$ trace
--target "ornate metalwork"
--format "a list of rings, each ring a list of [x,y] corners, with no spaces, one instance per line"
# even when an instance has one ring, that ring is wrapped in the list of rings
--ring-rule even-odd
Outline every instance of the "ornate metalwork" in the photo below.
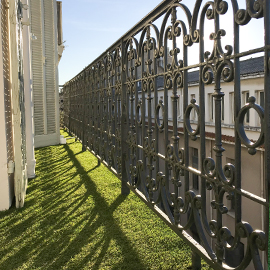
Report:
[[[270,176],[270,144],[264,140],[270,133],[269,111],[270,107],[270,76],[268,66],[270,55],[270,40],[269,27],[265,28],[266,35],[264,47],[240,53],[239,46],[239,27],[246,24],[254,18],[263,18],[267,27],[270,22],[270,5],[268,1],[255,0],[246,0],[246,10],[240,9],[236,0],[229,1],[215,0],[204,4],[199,0],[195,1],[193,13],[180,1],[172,0],[162,2],[158,7],[79,74],[64,85],[64,124],[78,139],[102,161],[122,180],[122,193],[128,193],[127,187],[138,195],[151,208],[181,237],[193,248],[193,267],[199,270],[201,256],[215,269],[266,269],[266,255],[268,231],[268,197],[267,180]],[[265,52],[265,105],[263,110],[254,97],[250,97],[247,104],[241,106],[240,63],[241,57],[251,55],[256,52]],[[256,148],[265,146],[264,197],[245,191],[242,187],[246,180],[241,177],[242,164],[241,159],[244,149],[241,144],[248,148],[248,153],[253,156],[256,152]],[[224,163],[222,157],[225,150],[222,135],[222,99],[227,93],[222,92],[222,85],[234,81],[234,143],[235,163]],[[212,86],[215,105],[214,137],[213,156],[206,156],[206,109],[207,103],[205,90],[208,85]],[[250,220],[243,220],[243,199],[252,201],[264,209],[262,228],[251,228],[252,215],[247,216]],[[254,109],[259,115],[261,126],[260,136],[256,142],[250,140],[246,134],[244,119],[250,109]],[[220,28],[219,18],[227,14],[230,4],[233,10],[234,44],[225,46],[223,51],[222,38],[226,35],[226,31]],[[198,101],[189,98],[188,74],[192,68],[199,68]],[[213,21],[215,31],[209,36],[213,43],[213,48],[211,52],[205,50],[204,26],[206,21]],[[188,66],[188,51],[195,43],[199,43],[199,61],[196,65]],[[234,206],[234,226],[229,229],[224,218],[228,211],[228,201]],[[232,265],[228,260],[228,254],[233,257],[233,251],[239,249],[243,245],[243,257]],[[192,147],[196,140],[199,150],[197,167],[192,163]],[[183,117],[182,122],[178,122],[179,102]],[[156,19],[163,17],[160,27],[154,24]],[[160,60],[164,62],[162,70],[158,69]],[[185,16],[178,18],[178,11]],[[196,180],[199,187],[195,191]]]

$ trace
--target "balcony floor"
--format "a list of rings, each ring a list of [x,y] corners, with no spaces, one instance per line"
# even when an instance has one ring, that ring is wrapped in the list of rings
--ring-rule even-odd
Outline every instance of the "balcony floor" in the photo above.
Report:
[[[89,152],[81,152],[81,144],[72,139],[67,141],[66,145],[53,146],[37,149],[35,154],[37,162],[35,179],[30,180],[24,209],[16,209],[13,205],[10,210],[0,213],[0,269],[129,269],[139,270],[150,269],[186,269],[190,264],[190,250],[173,231],[169,228],[157,217],[132,193],[128,196],[121,196],[121,182],[103,165],[98,165],[97,159]],[[204,269],[211,269],[203,261]],[[67,132],[62,134],[68,136]]]

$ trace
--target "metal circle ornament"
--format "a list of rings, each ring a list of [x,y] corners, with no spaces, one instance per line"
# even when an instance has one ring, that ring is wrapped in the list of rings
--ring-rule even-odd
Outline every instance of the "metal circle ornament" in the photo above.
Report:
[[[193,108],[199,117],[199,105],[197,104],[195,99],[193,99],[192,98],[191,103],[187,108],[184,115],[184,122],[186,129],[191,136],[191,139],[195,141],[197,138],[196,134],[197,135],[198,135],[200,130],[200,125],[198,120],[197,127],[195,130],[191,127],[190,120],[190,115]]]
[[[247,146],[248,148],[248,153],[252,155],[256,154],[256,148],[260,146],[264,143],[264,110],[262,107],[255,103],[256,99],[256,98],[252,96],[248,98],[248,102],[239,112],[238,116],[236,120],[236,126],[238,134],[243,144]],[[244,120],[245,116],[247,113],[252,107],[258,114],[260,118],[261,122],[261,132],[259,137],[257,141],[255,142],[251,142],[253,141],[249,140],[244,129]]]

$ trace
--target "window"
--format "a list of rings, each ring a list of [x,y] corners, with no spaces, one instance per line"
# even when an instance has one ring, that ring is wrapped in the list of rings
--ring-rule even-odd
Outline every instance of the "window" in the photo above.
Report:
[[[257,91],[257,99],[256,103],[259,104],[263,109],[264,107],[264,91]],[[259,117],[257,114],[257,121],[256,121],[258,125],[261,125],[261,122]]]
[[[177,117],[178,115],[178,120],[183,119],[183,108],[182,106],[183,102],[182,89],[180,89],[180,91],[178,101],[178,107],[177,109],[178,113]]]
[[[249,92],[244,92],[243,95],[243,99],[244,103],[243,105],[247,103],[248,103],[249,96]],[[248,110],[245,116],[244,123],[249,124],[250,118],[250,114],[249,110]]]
[[[151,100],[151,118],[154,119],[155,119],[155,100],[154,96]]]
[[[264,108],[264,92],[263,91],[259,91],[259,105]]]
[[[233,192],[231,200],[228,200],[228,205],[229,203],[228,208],[229,212],[235,212],[235,195]],[[227,156],[226,160],[226,164],[230,163],[234,165],[235,165],[235,160],[231,158],[228,158]]]
[[[230,123],[234,123],[235,119],[233,118],[235,117],[234,114],[234,94],[233,92],[229,94],[230,110]]]
[[[161,119],[162,121],[163,117],[162,108],[160,108],[159,113],[159,119]],[[159,102],[158,103],[162,102],[163,103],[164,102],[163,97],[164,96],[160,96]]]
[[[215,96],[212,94],[211,93],[209,97],[210,109],[210,121],[215,121]],[[221,121],[224,121],[224,95],[221,99]]]
[[[168,119],[172,120],[173,118],[173,97],[172,99],[173,95],[171,95],[169,101],[167,102],[170,102],[168,109]]]
[[[159,67],[160,67],[164,68],[163,59],[161,56],[157,61]]]
[[[191,148],[192,152],[192,166],[194,169],[198,169],[198,149],[196,148]],[[192,173],[192,185],[193,189],[198,190],[199,190],[199,178],[197,174]]]
[[[221,100],[221,120],[224,121],[224,95]]]
[[[190,120],[197,121],[197,114],[195,110],[193,109],[192,108],[190,115]],[[195,99],[196,95],[195,97],[195,94],[191,94],[190,99],[191,100]]]

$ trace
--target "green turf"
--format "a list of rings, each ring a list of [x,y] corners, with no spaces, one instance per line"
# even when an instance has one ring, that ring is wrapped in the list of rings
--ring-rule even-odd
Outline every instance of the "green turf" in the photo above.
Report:
[[[37,162],[36,171],[37,177],[30,181],[24,208],[18,210],[13,206],[10,210],[0,213],[0,270],[17,269],[124,269],[130,270],[159,269],[186,269],[190,264],[190,250],[173,231],[169,228],[157,217],[132,193],[128,196],[122,196],[120,181],[103,165],[98,166],[97,159],[88,152],[81,152],[81,144],[69,139],[67,145],[52,146],[38,149],[35,154]],[[206,269],[211,269],[204,263]]]

